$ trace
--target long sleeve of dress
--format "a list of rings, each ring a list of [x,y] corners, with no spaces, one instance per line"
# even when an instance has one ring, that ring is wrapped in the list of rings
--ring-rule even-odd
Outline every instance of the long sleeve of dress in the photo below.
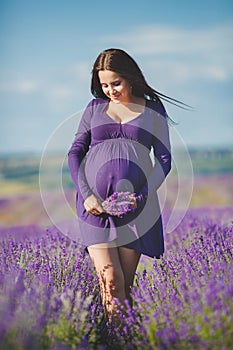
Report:
[[[93,99],[87,106],[83,114],[76,134],[75,133],[75,138],[68,152],[68,163],[70,174],[77,192],[81,193],[84,200],[90,195],[92,194],[92,192],[88,185],[83,168],[84,168],[84,158],[88,151],[90,146],[91,140],[91,135],[90,122],[92,114],[92,107]]]
[[[147,180],[147,184],[143,187],[140,193],[143,197],[147,197],[148,193],[151,193],[151,191],[157,191],[167,176],[171,169],[171,149],[170,142],[168,125],[167,120],[167,115],[165,110],[162,104],[159,104],[156,115],[155,120],[155,127],[153,135],[153,145],[152,143],[153,154],[155,159],[155,163],[153,168]]]

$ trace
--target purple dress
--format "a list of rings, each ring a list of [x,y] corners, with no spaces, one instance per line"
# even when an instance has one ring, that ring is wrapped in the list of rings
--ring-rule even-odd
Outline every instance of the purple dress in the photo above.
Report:
[[[163,229],[160,208],[156,191],[164,180],[171,168],[171,159],[169,134],[165,109],[160,102],[146,100],[144,111],[132,120],[123,124],[113,120],[106,112],[109,101],[104,99],[97,98],[90,101],[83,114],[75,138],[68,153],[68,163],[71,175],[76,191],[76,207],[79,225],[78,237],[86,247],[99,243],[114,242],[118,246],[124,246],[151,257],[159,258],[164,251]],[[101,202],[116,191],[129,191],[141,196],[137,201],[137,209],[120,218],[106,213],[96,216],[87,212],[83,206],[84,200],[93,193]],[[153,160],[151,154],[155,155]]]

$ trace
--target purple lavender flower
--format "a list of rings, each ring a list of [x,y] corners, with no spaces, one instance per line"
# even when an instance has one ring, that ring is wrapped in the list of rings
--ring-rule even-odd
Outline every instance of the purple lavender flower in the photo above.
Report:
[[[134,193],[126,192],[114,192],[113,194],[109,196],[106,200],[102,202],[102,206],[106,213],[113,216],[122,217],[126,214],[134,210],[135,201],[133,200],[137,198],[135,194]]]
[[[232,348],[233,297],[233,284],[232,280],[233,268],[233,224],[221,226],[218,219],[223,215],[233,217],[232,209],[192,209],[172,234],[166,234],[166,252],[161,259],[148,260],[149,258],[142,256],[131,293],[134,301],[133,309],[126,301],[125,308],[120,308],[118,314],[121,320],[121,325],[118,330],[106,323],[97,276],[90,258],[79,243],[71,241],[54,228],[49,229],[37,238],[33,234],[27,238],[18,235],[14,228],[8,228],[2,237],[0,249],[0,335],[2,348],[18,348],[81,349],[86,348],[104,350],[108,348],[127,349],[212,349],[216,348],[227,349]],[[129,203],[131,196],[138,199],[134,194],[126,193],[127,201],[116,191],[109,202],[113,206],[116,201]]]

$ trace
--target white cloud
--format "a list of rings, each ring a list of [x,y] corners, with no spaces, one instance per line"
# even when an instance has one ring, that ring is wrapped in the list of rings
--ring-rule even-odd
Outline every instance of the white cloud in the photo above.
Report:
[[[127,33],[123,36],[111,36],[110,40],[117,42],[117,41],[124,44],[136,54],[145,55],[169,53],[181,53],[183,54],[200,52],[209,54],[211,50],[215,51],[221,48],[224,50],[232,46],[233,25],[224,25],[217,27],[202,29],[180,29],[175,27],[159,26],[149,26],[137,27]]]
[[[0,92],[15,93],[25,94],[29,94],[33,93],[39,89],[39,84],[36,80],[28,79],[17,79],[19,80],[10,81],[6,81],[1,83],[0,86]]]
[[[49,97],[50,97],[56,100],[63,99],[67,100],[66,99],[74,96],[74,92],[70,87],[60,84],[55,84],[57,85],[52,85],[47,93],[48,93]]]
[[[231,80],[233,79],[233,44],[232,40],[233,34],[233,25],[224,25],[217,27],[202,29],[180,29],[175,27],[159,26],[154,26],[149,26],[137,27],[122,36],[117,36],[105,37],[104,41],[111,41],[112,46],[116,45],[127,48],[126,50],[134,56],[139,56],[143,57],[143,65],[146,69],[150,68],[157,76],[161,74],[169,75],[170,81],[174,79],[178,83],[184,83],[191,80],[204,79],[217,82]]]
[[[61,70],[57,71],[46,72],[38,76],[34,72],[33,77],[24,78],[19,76],[13,79],[11,76],[0,82],[0,93],[14,94],[30,96],[33,93],[37,93],[41,100],[45,97],[48,107],[56,112],[64,106],[65,107],[73,101],[81,99],[86,95],[90,87],[90,79],[91,73],[90,62],[82,61],[80,62],[75,62],[74,64],[68,65]]]
[[[82,61],[74,64],[70,67],[68,68],[68,72],[78,79],[78,80],[85,81],[86,81],[91,74],[91,68],[90,66],[91,62]]]
[[[157,80],[161,82],[165,80],[169,82],[169,84],[183,84],[198,81],[202,81],[206,80],[210,82],[223,82],[231,79],[232,75],[229,69],[223,66],[214,64],[208,64],[208,62],[200,62],[187,60],[172,60],[172,61],[164,59],[165,60],[159,60],[153,59],[145,60],[143,65],[147,72],[146,76],[153,77]]]
[[[67,105],[78,103],[81,100],[83,104],[82,98],[86,95],[90,88],[90,82],[91,70],[89,64],[91,63],[84,61],[80,61],[66,67],[64,69],[59,75],[53,78],[52,76],[47,78],[47,89],[45,90],[45,94],[49,103],[50,108],[55,112],[63,107],[67,109]]]

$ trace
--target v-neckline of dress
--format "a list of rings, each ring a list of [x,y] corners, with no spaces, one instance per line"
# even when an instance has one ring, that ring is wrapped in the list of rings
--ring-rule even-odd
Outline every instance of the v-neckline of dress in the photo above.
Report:
[[[147,99],[145,99],[145,105],[143,111],[132,119],[126,122],[118,122],[111,117],[106,111],[107,107],[109,103],[109,101],[107,101],[107,103],[104,108],[104,113],[108,118],[109,119],[115,124],[120,125],[125,125],[130,123],[135,120],[139,118],[144,114],[147,107]]]

